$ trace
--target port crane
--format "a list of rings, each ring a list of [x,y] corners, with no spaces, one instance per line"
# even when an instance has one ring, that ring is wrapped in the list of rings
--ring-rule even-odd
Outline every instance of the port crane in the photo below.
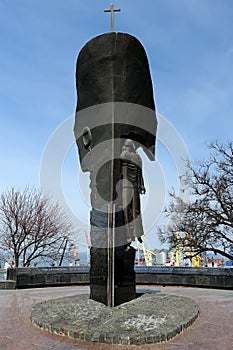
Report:
[[[174,254],[175,266],[180,266],[181,262],[181,257],[189,258],[191,263],[191,266],[194,267],[200,267],[200,264],[202,260],[200,256],[193,253],[193,250],[190,241],[188,232],[185,232],[183,243],[183,251],[182,249],[179,238],[179,233],[180,232],[176,231],[176,247],[173,254]]]
[[[142,242],[140,242],[141,244],[144,257],[146,266],[152,266],[153,264],[153,256],[156,256],[156,254],[151,248],[147,238],[144,234],[142,237]],[[150,249],[146,249],[144,241],[145,243],[146,241],[147,247]],[[137,243],[137,248],[139,252],[138,240]]]
[[[202,259],[199,255],[195,255],[193,252],[193,251],[192,247],[190,243],[189,234],[187,232],[185,233],[184,242],[183,255],[189,258],[191,262],[192,267],[200,267],[200,262],[201,264]]]

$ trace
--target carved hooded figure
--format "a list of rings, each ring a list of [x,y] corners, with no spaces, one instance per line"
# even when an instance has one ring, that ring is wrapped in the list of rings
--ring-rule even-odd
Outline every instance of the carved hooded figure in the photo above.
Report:
[[[123,147],[122,152],[120,156],[121,164],[122,190],[122,209],[124,214],[123,216],[124,220],[123,221],[126,229],[127,241],[129,243],[135,239],[135,237],[140,238],[143,234],[143,229],[141,216],[140,199],[140,194],[145,194],[146,190],[145,191],[144,183],[142,175],[142,162],[141,158],[137,152],[134,144],[132,140],[127,139]]]

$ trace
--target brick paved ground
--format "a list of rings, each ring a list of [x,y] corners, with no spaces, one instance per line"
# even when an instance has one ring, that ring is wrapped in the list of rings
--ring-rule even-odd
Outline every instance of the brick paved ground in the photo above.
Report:
[[[108,349],[119,350],[130,349],[135,350],[140,349],[193,350],[229,350],[233,349],[233,291],[190,288],[165,288],[156,286],[139,286],[139,292],[145,291],[149,292],[155,290],[165,293],[189,297],[196,301],[200,308],[200,315],[197,321],[184,332],[169,342],[157,345],[135,346],[112,345],[82,342],[53,335],[41,331],[31,324],[30,319],[31,309],[34,304],[53,298],[89,293],[88,287],[67,287],[38,289],[18,290],[6,290],[0,291],[0,350],[93,350]]]

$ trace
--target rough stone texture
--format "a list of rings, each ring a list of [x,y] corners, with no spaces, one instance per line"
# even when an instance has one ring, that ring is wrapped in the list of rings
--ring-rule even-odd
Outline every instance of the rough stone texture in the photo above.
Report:
[[[159,343],[167,341],[179,334],[194,322],[198,316],[199,312],[199,308],[195,302],[188,298],[179,296],[162,294],[143,294],[138,298],[114,308],[109,308],[102,304],[90,299],[87,295],[81,295],[51,300],[35,305],[32,310],[31,317],[32,323],[37,326],[52,333],[58,334],[73,338],[78,338],[86,341],[113,344],[132,345],[137,345]]]
[[[0,290],[5,290],[3,289],[7,290],[14,289],[16,288],[16,282],[11,280],[7,280],[3,281],[0,281]]]

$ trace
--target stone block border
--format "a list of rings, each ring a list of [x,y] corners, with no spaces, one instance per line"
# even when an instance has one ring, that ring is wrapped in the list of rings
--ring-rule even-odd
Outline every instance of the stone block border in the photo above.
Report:
[[[5,280],[1,281],[0,282],[0,290],[11,290],[16,288],[16,281],[8,280],[3,281]]]
[[[135,267],[136,277],[136,284],[146,284],[170,286],[183,286],[209,288],[233,289],[233,268],[199,268],[177,267]],[[90,283],[89,272],[89,267],[85,266],[81,267],[52,267],[44,268],[40,267],[22,268],[12,268],[7,270],[7,279],[16,281],[16,288],[31,288],[57,286],[85,285]]]

